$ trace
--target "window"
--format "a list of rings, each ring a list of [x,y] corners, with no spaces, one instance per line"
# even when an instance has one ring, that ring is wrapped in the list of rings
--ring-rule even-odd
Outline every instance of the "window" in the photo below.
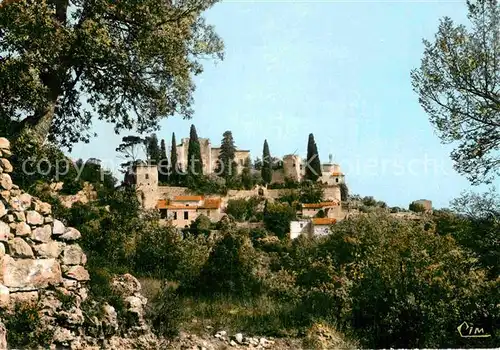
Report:
[[[174,220],[177,220],[177,212],[172,213],[174,214],[173,217]]]
[[[210,216],[211,212],[210,210],[207,210],[207,216]]]
[[[336,181],[337,184],[339,181],[339,179],[338,178],[335,179]]]
[[[302,230],[303,226],[303,223],[300,223],[300,227]]]
[[[188,211],[184,211],[184,220],[188,220]]]
[[[244,165],[244,163],[243,159],[241,159],[239,160],[240,164],[240,165]]]
[[[190,206],[188,205],[190,204],[185,204],[186,207]]]
[[[149,174],[145,174],[145,179],[148,180],[149,178]]]

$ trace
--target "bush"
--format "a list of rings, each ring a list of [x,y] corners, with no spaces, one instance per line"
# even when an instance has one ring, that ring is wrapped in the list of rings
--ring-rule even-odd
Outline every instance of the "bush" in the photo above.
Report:
[[[268,203],[266,211],[264,213],[264,223],[267,229],[277,235],[280,239],[286,238],[289,231],[290,226],[290,222],[295,219],[296,215],[296,211],[291,206],[286,203],[274,202],[276,203]]]
[[[7,342],[10,348],[35,348],[40,346],[44,347],[48,347],[52,341],[53,335],[53,331],[48,329],[47,325],[41,318],[40,312],[35,303],[19,303],[15,305],[13,312],[2,311],[0,317],[4,321],[7,332]]]
[[[172,338],[178,335],[180,325],[183,319],[183,315],[179,297],[176,291],[166,286],[152,301],[147,311],[146,317],[150,320],[154,333],[163,337]]]
[[[257,266],[256,253],[249,238],[238,233],[227,233],[214,247],[206,263],[201,272],[198,287],[198,291],[205,295],[224,295],[246,297],[250,296],[256,293],[260,285],[254,275],[254,270]]]
[[[421,204],[419,203],[413,202],[409,204],[409,210],[418,213],[422,213],[426,211],[425,207]]]

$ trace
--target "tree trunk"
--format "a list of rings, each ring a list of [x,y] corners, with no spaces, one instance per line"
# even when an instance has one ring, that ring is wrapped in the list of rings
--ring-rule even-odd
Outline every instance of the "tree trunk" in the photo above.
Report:
[[[21,124],[21,128],[19,134],[20,137],[30,131],[30,137],[35,139],[36,143],[42,144],[45,142],[49,134],[52,123],[55,113],[55,102],[49,102],[45,108],[36,111],[34,115],[26,118]]]

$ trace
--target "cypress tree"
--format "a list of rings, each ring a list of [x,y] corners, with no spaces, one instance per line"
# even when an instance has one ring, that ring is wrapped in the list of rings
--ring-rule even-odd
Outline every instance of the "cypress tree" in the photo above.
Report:
[[[188,167],[187,172],[188,176],[194,178],[198,178],[203,175],[203,165],[201,157],[201,152],[200,145],[198,137],[195,126],[191,125],[190,131],[190,135],[188,149]]]
[[[171,147],[170,164],[170,177],[169,182],[172,184],[178,184],[179,180],[178,167],[178,163],[176,147],[176,142],[175,133],[172,133]]]
[[[269,184],[272,180],[272,170],[271,157],[267,140],[264,141],[263,152],[263,157],[262,166],[261,170],[262,178],[265,184]]]
[[[161,153],[160,148],[158,143],[158,139],[156,134],[152,134],[151,136],[146,139],[146,144],[147,156],[148,160],[152,162],[153,164],[157,164],[160,161],[161,157]]]
[[[219,161],[218,166],[216,170],[226,181],[228,184],[236,174],[236,164],[234,160],[236,148],[235,148],[233,136],[231,131],[225,131],[221,143],[221,149],[218,157]]]
[[[169,168],[168,163],[168,159],[166,153],[166,148],[165,141],[166,140],[162,139],[160,145],[160,159],[158,163],[158,176],[160,183],[164,183],[168,182],[168,172]]]
[[[309,136],[307,150],[307,162],[305,172],[305,178],[315,182],[322,174],[321,164],[316,144],[312,132]]]

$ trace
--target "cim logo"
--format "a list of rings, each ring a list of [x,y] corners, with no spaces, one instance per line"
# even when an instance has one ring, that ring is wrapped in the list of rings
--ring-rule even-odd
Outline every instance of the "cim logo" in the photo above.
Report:
[[[474,327],[472,323],[470,325],[466,322],[465,321],[457,327],[457,329],[461,337],[468,338],[483,338],[490,337],[491,335],[485,333],[484,328]]]

